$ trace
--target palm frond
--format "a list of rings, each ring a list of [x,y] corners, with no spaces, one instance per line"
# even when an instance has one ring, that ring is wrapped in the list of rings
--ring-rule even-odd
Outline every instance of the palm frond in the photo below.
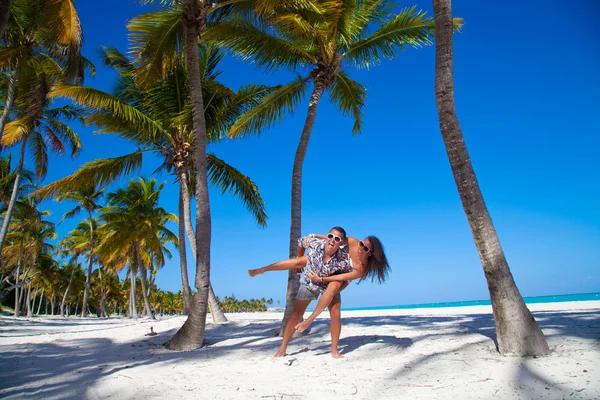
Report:
[[[59,222],[60,223],[62,223],[64,220],[72,218],[76,216],[80,213],[81,209],[81,205],[80,207],[79,205],[65,213]]]
[[[23,45],[16,46],[0,47],[0,68],[4,68],[9,69],[14,68],[25,61],[30,58],[30,52],[27,46]]]
[[[52,119],[45,122],[48,129],[46,131],[49,135],[50,133],[59,140],[62,147],[62,151],[64,152],[64,143],[68,144],[71,150],[71,157],[76,157],[82,149],[82,144],[78,134],[70,127],[68,125],[56,120]]]
[[[245,60],[250,60],[258,66],[270,70],[286,67],[294,70],[304,65],[317,64],[317,58],[312,54],[313,46],[302,43],[295,43],[284,40],[265,31],[245,21],[238,20],[234,22],[225,22],[209,25],[203,35],[204,40],[216,42],[220,45],[226,47]]]
[[[378,28],[373,34],[354,43],[350,47],[342,56],[346,58],[355,65],[360,68],[368,68],[380,62],[382,57],[393,58],[402,50],[407,46],[418,47],[431,44],[434,33],[434,22],[432,18],[427,16],[425,12],[420,10],[418,12],[414,6],[403,10],[395,17],[387,23]]]
[[[162,129],[161,126],[134,107],[113,96],[96,89],[76,85],[60,84],[56,84],[52,89],[48,96],[52,98],[61,97],[67,97],[81,105],[88,106],[98,110],[101,115],[104,110],[125,124],[130,128],[128,138],[134,140],[139,143],[151,143],[161,136]]]
[[[364,34],[364,32],[369,24],[378,23],[383,23],[389,19],[394,3],[389,0],[353,0],[344,2],[344,8],[338,24],[338,29],[342,45],[346,48]]]
[[[366,88],[361,84],[349,78],[349,76],[341,69],[336,75],[330,93],[332,101],[337,105],[339,110],[345,115],[351,115],[355,121],[352,133],[356,134],[360,132],[362,124],[362,109],[364,105],[367,93],[366,92]]]
[[[31,136],[30,143],[34,160],[36,177],[41,180],[45,177],[47,173],[48,161],[48,151],[47,146],[43,138],[40,133],[34,131]]]
[[[182,9],[166,9],[144,14],[134,18],[130,21],[127,27],[130,33],[131,53],[135,59],[139,60],[137,75],[141,82],[149,83],[155,78],[163,76],[164,72],[174,66],[185,41],[183,35]]]
[[[32,195],[41,199],[50,197],[54,197],[58,194],[76,190],[86,185],[105,186],[115,181],[123,176],[127,176],[140,169],[142,165],[142,156],[145,151],[138,151],[127,155],[119,157],[97,160],[86,163],[82,166],[74,173],[66,177],[45,186],[33,192]]]
[[[83,35],[79,18],[76,10],[71,0],[50,0],[44,14],[46,18],[45,23],[49,25],[50,31],[55,33],[57,41],[62,45],[74,47],[80,47],[83,40]]]
[[[241,115],[228,132],[228,136],[232,138],[248,135],[256,134],[262,130],[275,124],[281,120],[286,112],[293,113],[302,99],[306,95],[307,87],[306,83],[311,77],[310,75],[304,78],[299,75],[296,80],[286,85],[277,88],[266,96],[260,104]]]
[[[240,199],[246,208],[254,215],[258,225],[262,227],[266,226],[267,216],[265,210],[265,204],[259,193],[257,186],[245,175],[240,172],[211,153],[207,157],[208,176],[211,183],[220,188],[222,194],[231,193]]]
[[[27,119],[16,119],[18,120],[11,121],[6,124],[4,130],[2,137],[2,145],[5,147],[9,147],[13,146],[22,141],[25,137],[31,133],[31,122]]]

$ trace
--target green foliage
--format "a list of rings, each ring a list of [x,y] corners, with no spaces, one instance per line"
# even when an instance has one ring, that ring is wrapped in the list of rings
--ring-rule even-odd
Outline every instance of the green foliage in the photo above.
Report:
[[[229,297],[225,296],[222,300],[217,299],[221,307],[224,312],[252,312],[267,311],[267,306],[273,303],[273,299],[269,299],[261,298],[262,299],[239,300],[233,295]]]

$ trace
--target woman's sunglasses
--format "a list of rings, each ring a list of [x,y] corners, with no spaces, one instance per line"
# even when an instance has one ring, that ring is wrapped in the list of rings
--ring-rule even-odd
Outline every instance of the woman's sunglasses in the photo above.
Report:
[[[327,236],[328,239],[333,239],[338,243],[342,241],[342,238],[339,237],[331,233],[330,232]]]
[[[359,241],[359,246],[364,249],[364,251],[368,253],[371,249],[369,247],[365,246],[363,241]]]

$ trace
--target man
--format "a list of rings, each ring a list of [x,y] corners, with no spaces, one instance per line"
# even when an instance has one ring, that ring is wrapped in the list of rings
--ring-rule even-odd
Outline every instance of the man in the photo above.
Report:
[[[295,331],[295,326],[299,322],[311,301],[316,300],[327,287],[327,283],[311,281],[306,274],[310,272],[319,276],[324,277],[339,273],[351,272],[352,269],[348,253],[339,247],[346,243],[347,239],[345,230],[340,227],[335,227],[330,230],[326,240],[317,238],[313,235],[300,238],[298,242],[298,258],[285,260],[257,269],[248,270],[249,275],[253,277],[268,271],[296,269],[306,266],[304,273],[300,280],[300,287],[297,295],[292,314],[285,328],[281,345],[274,357],[281,357],[285,355],[288,344]],[[330,330],[332,339],[331,352],[334,358],[342,357],[337,348],[341,331],[341,298],[338,292],[329,305],[331,324]],[[334,282],[329,284],[337,287],[338,291],[342,286],[342,282]],[[309,251],[307,255],[302,255],[305,250]]]

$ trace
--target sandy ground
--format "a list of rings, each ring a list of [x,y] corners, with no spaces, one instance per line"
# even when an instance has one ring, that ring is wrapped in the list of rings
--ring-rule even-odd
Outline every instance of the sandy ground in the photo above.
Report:
[[[206,335],[208,346],[192,352],[168,352],[160,345],[167,341],[185,321],[185,317],[163,318],[159,320],[52,318],[18,319],[4,316],[0,318],[0,398],[21,399],[35,398],[52,399],[77,398],[110,399],[353,399],[600,399],[600,301],[538,304],[529,306],[545,333],[552,351],[549,356],[538,358],[506,358],[495,352],[493,323],[490,306],[430,309],[364,311],[344,311],[340,349],[346,358],[334,359],[330,356],[329,317],[326,312],[315,322],[309,334],[291,341],[286,358],[272,359],[281,339],[274,337],[281,318],[281,313],[228,314],[229,322],[221,325],[208,324]],[[158,336],[145,336],[151,325]]]

